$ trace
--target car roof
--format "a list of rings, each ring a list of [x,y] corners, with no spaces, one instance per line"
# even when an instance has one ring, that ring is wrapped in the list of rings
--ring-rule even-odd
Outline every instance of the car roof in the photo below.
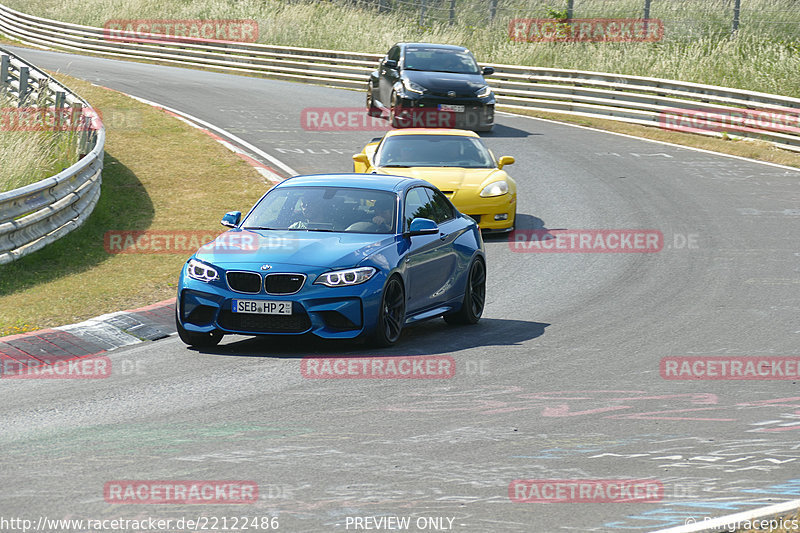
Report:
[[[401,43],[397,43],[397,46],[405,47],[414,46],[450,50],[465,51],[469,51],[468,49],[462,46],[454,45],[433,43],[417,42],[403,42]]]
[[[400,176],[377,174],[349,173],[337,173],[335,174],[322,174],[300,175],[294,176],[283,181],[276,187],[313,186],[332,186],[390,191],[395,192],[414,185],[431,185],[427,182],[419,179]]]
[[[473,131],[460,129],[440,128],[406,128],[402,129],[389,130],[385,135],[385,137],[403,136],[410,135],[439,135],[460,136],[481,138],[478,134]]]

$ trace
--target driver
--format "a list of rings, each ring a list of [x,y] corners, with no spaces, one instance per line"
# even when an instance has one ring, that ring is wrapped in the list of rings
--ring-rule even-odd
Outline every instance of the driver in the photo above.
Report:
[[[399,165],[411,165],[414,161],[414,155],[415,151],[413,147],[406,143],[401,142],[391,147],[391,151],[383,158],[385,162],[384,165],[398,164]]]
[[[374,215],[370,222],[376,225],[379,233],[386,233],[392,230],[394,221],[395,205],[391,198],[381,197],[375,200],[374,209]]]

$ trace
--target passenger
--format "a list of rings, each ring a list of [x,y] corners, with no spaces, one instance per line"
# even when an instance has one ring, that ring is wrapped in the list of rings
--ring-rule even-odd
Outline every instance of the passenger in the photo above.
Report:
[[[302,198],[300,204],[300,208],[299,219],[290,225],[287,229],[308,229],[310,224],[324,222],[324,211],[321,206],[320,202],[311,201],[306,198]]]

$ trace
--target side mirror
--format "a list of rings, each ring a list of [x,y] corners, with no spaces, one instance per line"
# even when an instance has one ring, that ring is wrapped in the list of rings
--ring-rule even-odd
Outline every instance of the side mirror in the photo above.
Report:
[[[225,214],[220,223],[224,226],[234,228],[238,226],[240,222],[241,218],[241,212],[237,211],[233,211]]]
[[[483,67],[482,72],[483,75],[486,76],[494,74],[495,70],[493,67]]]
[[[383,66],[388,69],[396,70],[398,66],[398,62],[395,60],[390,60],[388,59],[384,61]]]
[[[410,236],[421,235],[431,235],[437,233],[439,230],[437,223],[430,219],[424,218],[414,218],[409,227],[409,231],[406,233]]]
[[[504,166],[514,164],[515,162],[515,158],[511,156],[503,156],[499,158],[498,163],[498,169],[502,169]]]
[[[365,173],[371,164],[369,159],[366,154],[362,152],[363,153],[354,154],[352,157],[354,164],[354,172],[359,173]]]

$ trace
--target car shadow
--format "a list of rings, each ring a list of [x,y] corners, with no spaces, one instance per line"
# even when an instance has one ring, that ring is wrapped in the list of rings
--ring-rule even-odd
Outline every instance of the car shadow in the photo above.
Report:
[[[544,221],[541,219],[532,215],[522,214],[519,213],[516,215],[515,230],[547,230]],[[513,238],[513,232],[485,232],[481,235],[486,243],[507,241]]]
[[[514,346],[541,336],[550,324],[532,321],[484,318],[475,326],[449,326],[440,318],[407,327],[396,345],[388,348],[377,348],[355,340],[325,340],[309,334],[301,337],[291,336],[235,337],[232,342],[225,342],[213,348],[191,349],[208,355],[247,357],[266,357],[286,359],[327,356],[375,357],[433,355],[452,353],[478,347]]]
[[[544,135],[541,133],[534,133],[517,128],[496,123],[495,124],[491,132],[479,132],[479,136],[487,138],[522,138],[537,135]]]

